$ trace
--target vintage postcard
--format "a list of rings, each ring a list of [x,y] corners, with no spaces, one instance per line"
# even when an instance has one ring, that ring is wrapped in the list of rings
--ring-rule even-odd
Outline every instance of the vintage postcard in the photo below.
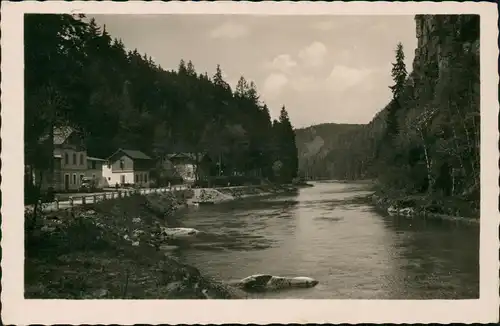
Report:
[[[496,322],[499,314],[498,114],[497,11],[494,3],[288,2],[48,2],[6,2],[2,7],[2,114],[2,320],[9,324],[130,324],[409,323]]]

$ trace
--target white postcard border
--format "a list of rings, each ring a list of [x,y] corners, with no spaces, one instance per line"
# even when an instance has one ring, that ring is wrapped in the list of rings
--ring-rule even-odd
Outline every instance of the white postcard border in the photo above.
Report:
[[[217,2],[78,2],[49,1],[45,2],[4,2],[2,6],[1,37],[2,70],[1,93],[2,183],[2,319],[4,323],[21,324],[106,324],[165,323],[169,324],[246,323],[264,324],[273,323],[408,323],[498,322],[499,309],[498,254],[499,250],[498,233],[499,228],[498,197],[499,193],[498,178],[498,85],[497,6],[493,3],[457,2],[397,2],[260,2],[256,3],[223,1]],[[25,300],[23,293],[24,284],[23,165],[23,117],[24,113],[23,80],[23,13],[147,14],[239,14],[294,15],[362,15],[466,14],[481,14],[481,178],[480,299],[475,300],[179,300]]]

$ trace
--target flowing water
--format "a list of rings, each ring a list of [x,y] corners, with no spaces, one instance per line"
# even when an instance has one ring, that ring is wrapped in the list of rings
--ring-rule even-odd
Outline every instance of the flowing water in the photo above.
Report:
[[[225,204],[190,208],[178,218],[181,226],[195,228],[206,233],[200,242],[182,248],[174,253],[182,262],[196,266],[204,273],[225,280],[234,280],[261,273],[283,276],[310,276],[320,281],[316,287],[255,294],[255,298],[363,299],[458,299],[479,297],[479,230],[477,226],[451,224],[447,222],[427,221],[421,218],[410,219],[383,215],[355,198],[369,193],[363,185],[327,182],[315,183],[315,187],[301,189],[295,194],[266,198],[256,198],[237,201]]]

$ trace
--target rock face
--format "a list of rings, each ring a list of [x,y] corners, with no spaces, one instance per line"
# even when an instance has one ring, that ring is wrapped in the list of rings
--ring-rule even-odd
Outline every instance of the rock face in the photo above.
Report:
[[[479,37],[479,16],[475,15],[415,15],[416,24],[417,46],[415,50],[415,58],[413,62],[413,71],[410,76],[415,83],[419,80],[426,79],[432,84],[436,84],[438,80],[443,78],[448,72],[452,56],[457,56],[461,52],[474,54],[478,61],[480,48]],[[416,96],[420,96],[417,92]]]

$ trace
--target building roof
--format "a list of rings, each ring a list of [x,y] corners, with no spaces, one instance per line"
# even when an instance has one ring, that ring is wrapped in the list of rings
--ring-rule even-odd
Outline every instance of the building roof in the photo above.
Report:
[[[118,149],[116,152],[111,155],[108,159],[110,159],[118,153],[121,152],[125,154],[127,156],[133,159],[151,160],[152,158],[142,152],[138,150]]]
[[[54,144],[56,145],[60,145],[64,143],[68,138],[75,130],[73,128],[69,127],[62,127],[58,128],[54,128]]]
[[[196,159],[196,153],[180,152],[182,153],[171,153],[166,155],[166,156],[168,159],[175,158],[185,158]],[[198,157],[201,158],[206,154],[204,153],[198,153]]]
[[[87,156],[87,160],[96,161],[105,161],[107,160],[99,158]]]
[[[60,145],[64,143],[75,130],[72,127],[66,126],[62,127],[54,127],[53,132],[54,139],[53,140],[53,144],[56,145]],[[39,139],[40,143],[44,142],[48,140],[50,136],[49,133],[44,133]]]

